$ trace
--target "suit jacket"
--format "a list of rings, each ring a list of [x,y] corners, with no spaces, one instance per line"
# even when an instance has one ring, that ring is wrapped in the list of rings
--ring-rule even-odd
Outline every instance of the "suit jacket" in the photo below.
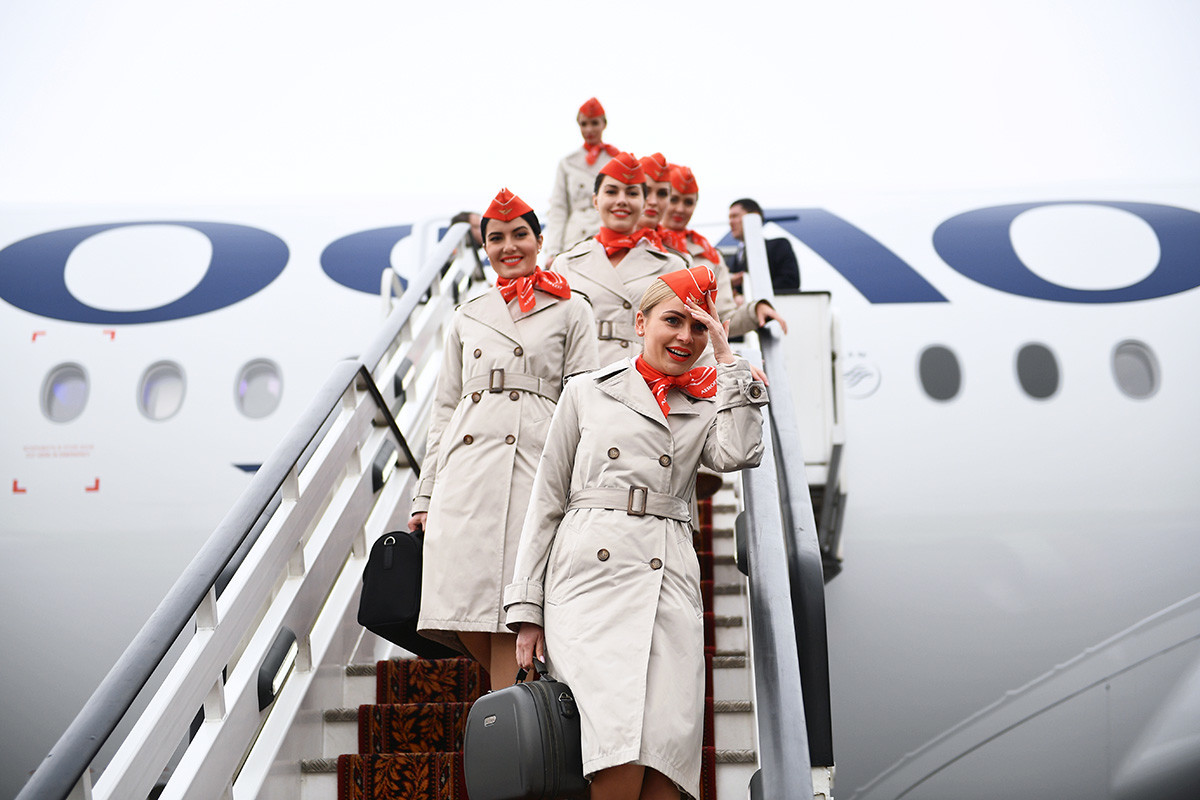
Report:
[[[798,291],[800,287],[800,277],[797,259],[790,242],[786,238],[766,239],[768,263],[774,291],[778,292],[786,290]],[[745,272],[747,267],[744,261],[744,251],[740,248],[730,267],[730,272]]]

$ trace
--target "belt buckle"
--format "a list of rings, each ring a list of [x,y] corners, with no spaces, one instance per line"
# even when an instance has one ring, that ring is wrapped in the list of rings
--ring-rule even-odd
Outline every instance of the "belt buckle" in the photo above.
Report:
[[[632,486],[629,490],[629,497],[627,505],[627,514],[634,516],[645,516],[648,498],[648,487],[642,486]],[[640,508],[635,508],[635,499],[640,491],[641,497]]]
[[[505,388],[504,383],[504,369],[499,368],[490,370],[489,384],[488,391],[492,393],[502,392]],[[500,377],[497,383],[497,373]]]
[[[613,324],[611,320],[600,320],[598,324],[598,340],[610,340],[614,338],[613,333]]]

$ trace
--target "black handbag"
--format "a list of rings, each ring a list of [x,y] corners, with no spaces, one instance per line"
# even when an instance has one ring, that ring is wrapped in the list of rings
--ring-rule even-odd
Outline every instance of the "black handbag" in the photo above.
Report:
[[[574,800],[588,797],[588,784],[583,775],[579,713],[570,688],[547,674],[545,663],[534,661],[540,680],[521,684],[526,671],[519,672],[516,685],[488,693],[474,702],[468,714],[463,740],[464,774],[468,794],[472,800]]]
[[[357,617],[358,623],[373,633],[421,657],[440,658],[460,656],[456,650],[421,636],[417,631],[421,595],[423,530],[413,533],[399,531],[386,534],[374,542],[363,573],[363,583]]]

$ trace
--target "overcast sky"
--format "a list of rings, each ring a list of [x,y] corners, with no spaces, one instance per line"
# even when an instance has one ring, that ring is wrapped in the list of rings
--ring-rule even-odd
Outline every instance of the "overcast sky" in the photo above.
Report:
[[[817,202],[828,193],[1046,184],[1196,183],[1200,176],[1200,7],[1191,0],[1083,0],[896,2],[521,3],[252,0],[182,3],[149,0],[5,0],[0,10],[0,203],[49,203],[385,202],[407,216],[451,213],[463,205],[482,206],[505,184],[540,208],[548,195],[556,161],[579,142],[574,113],[585,98],[597,95],[609,113],[607,140],[640,156],[656,150],[695,169],[702,191],[702,217],[720,219],[728,199],[752,193],[769,205]]]

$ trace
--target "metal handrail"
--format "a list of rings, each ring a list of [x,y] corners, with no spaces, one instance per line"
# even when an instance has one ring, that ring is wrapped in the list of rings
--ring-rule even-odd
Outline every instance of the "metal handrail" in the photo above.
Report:
[[[15,800],[63,800],[68,797],[148,684],[174,644],[207,601],[211,603],[220,585],[229,580],[221,575],[231,563],[244,556],[244,543],[263,529],[263,518],[273,515],[283,485],[310,454],[331,416],[336,413],[347,389],[355,382],[370,393],[379,407],[377,421],[391,428],[412,466],[414,461],[372,375],[399,337],[427,287],[432,287],[470,229],[466,223],[455,224],[426,260],[399,301],[362,359],[339,362],[310,404],[211,535],[84,706],[29,779]]]
[[[774,713],[758,717],[764,797],[812,797],[811,766],[833,766],[823,569],[794,405],[786,389],[773,392],[767,408],[770,424],[763,433],[768,446],[760,468],[745,473],[748,532],[747,550],[757,707],[773,709]],[[753,300],[774,300],[760,218],[750,213],[743,218],[744,238]],[[758,334],[765,370],[775,386],[788,386],[782,343],[766,328]]]

